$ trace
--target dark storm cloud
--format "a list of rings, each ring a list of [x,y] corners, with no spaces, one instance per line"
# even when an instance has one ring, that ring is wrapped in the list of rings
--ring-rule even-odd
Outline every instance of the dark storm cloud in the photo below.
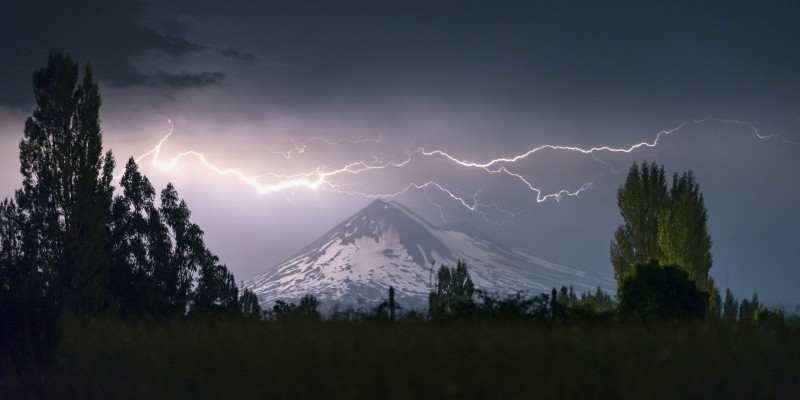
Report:
[[[143,24],[147,16],[147,4],[140,1],[130,0],[115,1],[87,0],[68,1],[48,0],[41,1],[11,0],[3,3],[0,19],[0,52],[5,58],[0,69],[0,104],[20,106],[31,102],[30,85],[32,71],[43,66],[49,53],[54,50],[70,52],[79,63],[90,63],[98,80],[111,86],[124,86],[148,84],[154,80],[162,81],[173,87],[204,86],[218,82],[223,77],[217,72],[203,72],[196,74],[162,72],[151,76],[138,70],[135,62],[148,55],[159,54],[172,57],[181,57],[206,51],[208,47],[174,34],[164,34]],[[184,16],[181,20],[188,20],[190,16]]]
[[[250,61],[258,59],[258,57],[254,54],[241,51],[231,48],[227,48],[219,51],[222,56],[227,58],[243,60]]]
[[[380,96],[424,95],[450,102],[481,102],[506,110],[527,110],[534,106],[547,111],[581,110],[584,115],[622,110],[632,114],[662,110],[671,114],[669,120],[688,117],[695,112],[746,115],[769,113],[768,118],[788,117],[795,111],[785,105],[798,102],[800,83],[793,77],[800,66],[800,23],[800,2],[772,2],[767,5],[743,1],[709,2],[511,2],[451,1],[423,2],[320,2],[277,2],[248,7],[233,7],[215,15],[207,9],[202,33],[208,37],[229,37],[235,43],[247,40],[249,49],[293,66],[259,78],[281,102],[292,101],[304,106]],[[236,31],[226,24],[215,21],[236,21]]]
[[[154,80],[172,87],[178,88],[197,87],[203,87],[217,84],[224,79],[224,74],[220,72],[206,72],[194,73],[188,72],[172,73],[160,71],[153,76]]]

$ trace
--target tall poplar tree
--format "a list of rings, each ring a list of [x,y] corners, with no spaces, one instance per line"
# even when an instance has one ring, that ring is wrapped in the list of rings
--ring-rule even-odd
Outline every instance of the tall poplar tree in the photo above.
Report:
[[[108,283],[109,249],[107,223],[113,190],[111,185],[114,160],[111,152],[102,155],[102,134],[99,117],[100,97],[97,84],[93,81],[90,67],[86,68],[82,82],[78,85],[78,66],[67,54],[51,53],[47,67],[34,72],[33,79],[36,106],[31,117],[26,120],[23,139],[20,144],[20,157],[23,186],[16,193],[16,202],[24,220],[21,264],[41,274],[46,287],[61,309],[78,315],[95,313],[102,308]]]
[[[692,172],[684,172],[679,178],[678,173],[674,173],[668,204],[660,213],[659,222],[658,242],[662,251],[662,260],[668,264],[680,265],[688,272],[691,279],[703,290],[709,291],[709,271],[712,265],[712,257],[710,251],[712,243],[707,227],[707,212],[702,194]]]
[[[668,195],[665,176],[663,167],[659,167],[654,163],[649,164],[645,162],[640,166],[635,163],[630,169],[626,181],[620,188],[617,195],[618,204],[623,220],[623,224],[619,226],[615,232],[610,251],[610,258],[614,269],[615,277],[618,282],[633,271],[633,266],[638,263],[647,263],[661,258],[662,252],[658,242],[659,222],[659,215],[668,200]]]

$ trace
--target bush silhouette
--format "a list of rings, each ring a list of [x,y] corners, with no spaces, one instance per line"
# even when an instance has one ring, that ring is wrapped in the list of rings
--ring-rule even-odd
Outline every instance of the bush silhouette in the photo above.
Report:
[[[700,290],[693,282],[685,270],[673,265],[660,266],[658,262],[653,261],[649,263],[635,265],[633,273],[622,281],[619,289],[620,301],[620,314],[624,317],[639,319],[659,318],[664,319],[687,319],[705,316],[708,302],[708,294]]]

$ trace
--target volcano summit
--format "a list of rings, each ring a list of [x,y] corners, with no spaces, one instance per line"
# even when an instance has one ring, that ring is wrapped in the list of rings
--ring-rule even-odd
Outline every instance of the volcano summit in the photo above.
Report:
[[[258,295],[263,305],[269,307],[277,300],[295,301],[306,294],[314,294],[321,302],[349,305],[376,303],[386,297],[389,286],[394,286],[399,303],[412,308],[425,307],[435,271],[442,264],[454,266],[459,259],[465,261],[476,287],[491,293],[508,294],[522,290],[534,293],[545,292],[562,285],[574,285],[577,292],[593,290],[598,286],[606,288],[613,284],[612,280],[553,263],[501,245],[470,225],[459,223],[441,227],[435,227],[401,204],[392,201],[376,200],[359,212],[343,221],[292,257],[266,272],[250,279],[244,283]]]

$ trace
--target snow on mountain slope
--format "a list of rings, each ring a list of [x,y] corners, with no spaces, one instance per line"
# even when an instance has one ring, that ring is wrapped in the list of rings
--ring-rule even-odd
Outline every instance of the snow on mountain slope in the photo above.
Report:
[[[376,200],[359,212],[342,222],[295,255],[264,274],[257,275],[244,283],[259,296],[263,305],[270,307],[278,299],[295,301],[306,294],[313,294],[322,301],[350,305],[375,303],[386,297],[389,286],[394,286],[400,303],[408,307],[425,307],[435,269],[442,264],[454,266],[459,259],[465,261],[476,287],[491,292],[505,294],[523,290],[533,293],[544,292],[562,285],[574,285],[577,292],[592,290],[598,286],[609,287],[614,283],[609,278],[593,276],[586,272],[566,267],[502,246],[475,228],[465,224],[455,224],[440,228],[435,227],[399,203],[380,200]]]

